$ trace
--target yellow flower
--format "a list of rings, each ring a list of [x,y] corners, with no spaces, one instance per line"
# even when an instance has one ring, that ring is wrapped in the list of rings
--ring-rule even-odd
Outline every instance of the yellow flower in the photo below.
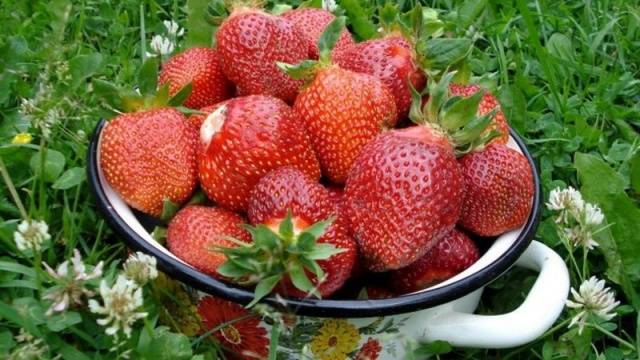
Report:
[[[32,139],[32,135],[28,133],[17,133],[12,140],[12,144],[27,144],[31,143]]]
[[[325,321],[314,338],[311,343],[311,349],[316,357],[321,360],[345,360],[348,354],[355,350],[359,342],[360,336],[357,328],[343,319],[331,319]]]

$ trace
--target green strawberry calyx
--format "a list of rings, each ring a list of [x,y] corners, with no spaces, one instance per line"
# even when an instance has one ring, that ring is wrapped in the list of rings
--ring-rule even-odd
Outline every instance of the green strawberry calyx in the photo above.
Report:
[[[254,299],[246,306],[250,308],[270,293],[281,280],[288,276],[295,287],[300,290],[313,296],[320,297],[316,287],[309,278],[308,273],[315,275],[319,284],[326,276],[317,261],[327,259],[334,255],[345,251],[330,244],[316,242],[334,221],[333,217],[315,223],[303,229],[295,229],[292,213],[288,211],[286,217],[279,222],[277,229],[272,226],[261,224],[255,226],[243,225],[251,236],[253,241],[249,244],[230,237],[237,247],[217,247],[213,250],[221,252],[227,257],[227,261],[218,267],[217,271],[221,275],[241,285],[255,285]]]
[[[319,60],[304,60],[296,64],[290,64],[277,61],[277,65],[281,70],[294,79],[303,79],[307,80],[312,79],[319,69],[328,67],[332,65],[331,56],[331,52],[338,40],[346,24],[346,17],[342,16],[338,16],[327,26],[318,40]]]
[[[150,57],[144,61],[138,75],[137,81],[138,85],[137,89],[125,88],[121,88],[109,82],[97,79],[92,80],[95,90],[104,100],[111,110],[117,113],[142,111],[166,107],[174,107],[183,112],[188,114],[192,111],[181,106],[184,101],[188,98],[192,90],[192,83],[185,84],[180,90],[171,96],[169,93],[169,83],[158,86],[158,75],[160,62],[157,57]]]
[[[502,134],[496,129],[486,131],[496,113],[497,109],[483,115],[478,115],[478,108],[485,92],[481,90],[468,97],[456,96],[450,96],[449,87],[456,71],[445,73],[438,82],[430,78],[426,90],[430,96],[428,100],[423,106],[423,98],[424,94],[411,87],[412,97],[412,103],[409,114],[409,118],[418,125],[427,126],[443,134],[453,147],[457,156],[462,156],[473,151],[480,151],[492,140]]]

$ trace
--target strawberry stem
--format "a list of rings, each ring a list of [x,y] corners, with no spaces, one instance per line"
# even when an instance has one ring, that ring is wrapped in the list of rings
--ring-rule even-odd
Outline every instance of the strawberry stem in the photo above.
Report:
[[[320,297],[316,287],[309,277],[308,272],[316,276],[316,284],[324,278],[324,272],[318,264],[317,260],[324,260],[344,251],[330,244],[316,242],[323,235],[334,220],[333,217],[316,223],[301,230],[295,229],[292,214],[289,210],[276,229],[263,224],[254,226],[248,225],[244,226],[253,239],[253,243],[246,243],[235,240],[237,247],[216,247],[216,251],[220,251],[227,257],[227,261],[217,268],[219,274],[243,285],[255,285],[254,298],[246,307],[251,307],[272,291],[281,280],[288,276],[295,287],[303,292]]]
[[[320,68],[326,67],[331,65],[331,52],[338,40],[345,26],[346,18],[343,16],[338,16],[329,24],[328,24],[318,41],[319,55],[319,60],[304,60],[296,64],[291,64],[280,62],[275,63],[280,69],[292,78],[297,80],[302,79],[312,79]]]
[[[419,92],[410,85],[412,96],[412,103],[409,114],[409,118],[418,125],[433,128],[445,134],[455,151],[457,156],[462,156],[470,152],[480,150],[493,139],[502,135],[496,130],[486,131],[496,113],[497,109],[483,115],[478,115],[479,105],[486,91],[481,90],[468,97],[450,95],[450,85],[457,72],[453,71],[444,73],[438,82],[430,78],[426,89],[430,95],[428,101],[423,106],[423,98],[424,94]]]

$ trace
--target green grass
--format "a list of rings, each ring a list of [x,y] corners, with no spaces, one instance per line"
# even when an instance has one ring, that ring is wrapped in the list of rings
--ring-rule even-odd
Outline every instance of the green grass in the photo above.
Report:
[[[77,247],[88,264],[106,261],[104,279],[114,279],[127,255],[123,244],[102,219],[89,192],[84,174],[89,137],[98,119],[113,117],[112,107],[101,98],[99,79],[130,88],[134,83],[152,35],[163,32],[162,20],[173,19],[188,30],[178,43],[180,48],[206,43],[211,39],[211,27],[203,20],[207,1],[116,1],[84,0],[22,1],[0,0],[0,155],[23,206],[15,203],[7,181],[0,181],[0,358],[16,353],[28,344],[15,341],[21,327],[44,342],[47,346],[40,358],[52,358],[59,354],[65,359],[114,358],[130,351],[132,358],[152,357],[154,347],[171,345],[166,358],[189,358],[196,353],[212,359],[219,345],[179,334],[182,327],[163,310],[168,296],[160,284],[144,287],[144,310],[150,315],[136,324],[131,339],[117,343],[95,322],[96,316],[81,305],[53,318],[43,315],[50,302],[40,299],[54,283],[42,270],[41,261],[55,265],[72,256]],[[570,263],[573,288],[590,274],[605,279],[623,305],[616,308],[617,316],[608,322],[593,317],[582,335],[566,326],[576,311],[567,309],[553,329],[537,341],[516,349],[498,350],[453,349],[440,358],[567,359],[619,359],[640,357],[640,285],[640,51],[640,3],[621,0],[601,1],[427,1],[422,4],[440,10],[449,35],[476,39],[467,67],[475,79],[495,91],[512,126],[524,137],[538,163],[545,195],[557,187],[573,186],[581,191],[586,200],[601,207],[609,226],[594,236],[601,246],[589,252],[583,264],[583,250],[572,250],[557,234],[553,213],[545,209],[536,238],[557,250]],[[479,310],[484,313],[503,313],[519,305],[536,276],[526,271],[512,271],[488,287]],[[25,254],[16,248],[13,235],[21,218],[26,217],[47,222],[52,241],[40,254]],[[343,0],[351,26],[360,37],[370,36],[373,25],[364,20],[372,13],[374,4]],[[30,133],[33,138],[30,144],[11,144],[18,133]],[[412,1],[398,2],[407,11]],[[578,266],[571,265],[570,258],[575,256]],[[49,129],[44,137],[43,124]]]

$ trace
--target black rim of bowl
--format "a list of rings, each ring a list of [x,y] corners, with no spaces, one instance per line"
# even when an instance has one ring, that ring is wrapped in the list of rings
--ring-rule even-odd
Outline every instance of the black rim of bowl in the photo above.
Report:
[[[473,274],[447,285],[437,288],[387,299],[363,300],[303,299],[293,299],[271,296],[264,298],[261,302],[272,306],[282,311],[292,312],[304,316],[329,317],[365,317],[393,315],[411,312],[432,307],[449,302],[468,294],[490,283],[509,269],[529,245],[534,235],[539,221],[540,213],[541,190],[536,166],[523,141],[512,128],[509,132],[531,165],[534,182],[534,196],[532,210],[526,223],[515,241],[499,258]],[[87,172],[90,187],[96,198],[98,206],[111,227],[122,237],[130,247],[156,257],[159,268],[173,278],[203,292],[245,305],[253,299],[253,291],[234,286],[218,280],[195,269],[160,251],[132,230],[114,209],[106,195],[99,178],[97,158],[99,136],[107,121],[101,120],[96,127],[90,143]]]

